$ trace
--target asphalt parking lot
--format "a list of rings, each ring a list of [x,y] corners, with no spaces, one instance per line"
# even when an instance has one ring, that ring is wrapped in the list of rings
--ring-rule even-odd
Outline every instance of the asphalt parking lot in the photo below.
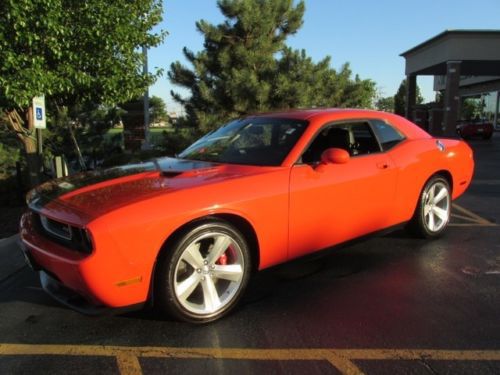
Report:
[[[318,260],[296,262],[261,272],[253,280],[240,307],[223,320],[204,326],[196,326],[166,320],[150,310],[115,316],[86,317],[59,305],[41,290],[36,274],[17,261],[18,253],[1,253],[0,278],[0,373],[77,374],[109,373],[113,374],[196,373],[213,374],[230,373],[313,374],[317,373],[372,374],[404,373],[413,374],[500,374],[500,225],[500,139],[500,134],[496,133],[492,141],[470,141],[476,153],[476,174],[471,188],[454,206],[451,226],[443,238],[431,242],[410,237],[402,230],[343,247]]]

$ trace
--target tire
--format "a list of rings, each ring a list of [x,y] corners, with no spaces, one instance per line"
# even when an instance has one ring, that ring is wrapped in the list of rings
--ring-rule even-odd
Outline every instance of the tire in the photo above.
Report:
[[[449,184],[447,180],[440,176],[433,176],[425,185],[420,195],[414,215],[410,223],[409,227],[412,232],[418,236],[424,238],[437,238],[444,232],[449,222],[451,211],[451,196]]]
[[[186,230],[171,247],[163,249],[159,257],[155,273],[154,303],[163,312],[179,320],[194,323],[206,323],[219,319],[230,312],[236,305],[243,293],[247,285],[251,271],[251,258],[248,245],[243,235],[234,227],[224,221],[211,220],[200,222]]]

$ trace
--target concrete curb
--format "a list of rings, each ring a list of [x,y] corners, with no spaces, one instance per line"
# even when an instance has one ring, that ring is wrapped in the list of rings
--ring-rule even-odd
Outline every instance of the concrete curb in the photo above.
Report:
[[[7,238],[0,239],[0,282],[6,279],[24,267],[26,264],[24,257],[19,247],[18,240],[19,242],[19,235],[17,234]]]

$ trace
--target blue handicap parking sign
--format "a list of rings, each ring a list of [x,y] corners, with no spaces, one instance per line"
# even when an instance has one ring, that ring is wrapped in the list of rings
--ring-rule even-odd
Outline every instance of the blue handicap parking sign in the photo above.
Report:
[[[42,108],[38,107],[36,109],[36,120],[42,120],[43,118],[43,113]]]

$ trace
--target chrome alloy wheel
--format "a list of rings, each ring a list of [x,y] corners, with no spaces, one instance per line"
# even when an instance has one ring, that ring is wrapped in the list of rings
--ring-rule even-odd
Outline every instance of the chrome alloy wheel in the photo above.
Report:
[[[231,302],[241,287],[245,268],[243,252],[237,241],[226,233],[214,231],[202,234],[191,241],[182,252],[175,267],[173,284],[175,296],[181,306],[188,311],[197,315],[208,316],[221,310]]]
[[[450,216],[450,196],[448,188],[445,184],[440,181],[433,183],[426,192],[424,198],[424,204],[423,211],[425,224],[428,230],[432,232],[438,232],[448,223]]]

